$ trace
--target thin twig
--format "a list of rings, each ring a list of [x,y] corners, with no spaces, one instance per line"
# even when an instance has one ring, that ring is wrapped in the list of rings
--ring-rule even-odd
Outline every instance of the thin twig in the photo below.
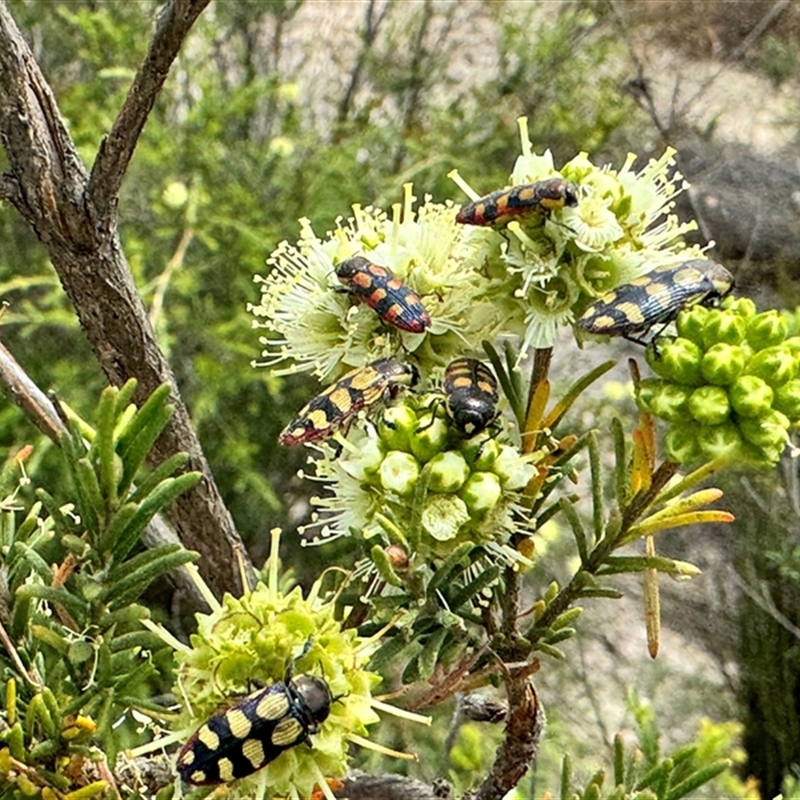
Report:
[[[761,609],[771,617],[782,627],[800,641],[800,627],[796,626],[784,615],[779,610],[770,596],[764,592],[758,592],[739,576],[734,573],[733,577],[734,581],[745,594]]]
[[[147,53],[134,79],[124,103],[107,138],[102,143],[92,168],[86,192],[87,200],[100,219],[106,218],[111,212],[122,181],[144,125],[188,32],[199,15],[211,0],[173,0],[159,11],[154,34],[150,42]]]

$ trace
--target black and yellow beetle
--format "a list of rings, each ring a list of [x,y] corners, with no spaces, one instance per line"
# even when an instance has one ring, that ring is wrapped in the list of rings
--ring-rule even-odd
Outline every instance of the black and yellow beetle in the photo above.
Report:
[[[416,366],[392,358],[381,358],[363,367],[352,370],[312,399],[284,429],[277,440],[284,446],[293,446],[328,438],[337,431],[348,427],[362,410],[396,396],[401,389],[414,386],[420,378]]]
[[[592,334],[620,336],[642,344],[648,344],[639,337],[657,324],[664,326],[676,318],[681,309],[698,304],[712,304],[729,293],[733,287],[733,276],[722,266],[707,259],[695,259],[676,265],[663,265],[629,283],[618,286],[589,305],[577,323],[580,328]]]
[[[227,782],[248,776],[270,763],[284,751],[302,743],[311,745],[310,736],[318,732],[320,725],[328,718],[332,703],[339,699],[332,696],[329,686],[323,678],[306,674],[293,678],[295,659],[288,664],[283,680],[260,689],[212,716],[190,737],[178,755],[176,767],[182,779],[189,784],[204,785]],[[306,654],[310,645],[310,639],[298,659]]]
[[[496,408],[498,400],[497,380],[488,367],[476,358],[459,357],[450,362],[445,370],[443,386],[447,411],[455,427],[463,436],[468,438],[479,434],[495,421],[498,413]]]
[[[336,269],[336,275],[346,291],[373,309],[386,324],[401,330],[416,333],[422,333],[431,325],[431,319],[419,296],[399,279],[394,276],[389,269],[374,263],[362,256],[355,256],[340,263]]]
[[[484,226],[500,223],[505,223],[515,218],[537,213],[546,218],[554,211],[560,210],[567,206],[572,207],[578,205],[578,194],[575,185],[559,177],[519,185],[496,191],[462,206],[456,217],[456,221],[461,224]]]

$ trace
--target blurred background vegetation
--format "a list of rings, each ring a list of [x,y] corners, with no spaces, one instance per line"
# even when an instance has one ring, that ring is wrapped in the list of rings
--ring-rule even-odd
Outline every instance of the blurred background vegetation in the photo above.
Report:
[[[552,149],[557,165],[582,150],[619,166],[630,151],[645,159],[672,144],[692,185],[680,210],[699,218],[701,239],[718,241],[716,253],[760,304],[797,305],[800,264],[797,101],[800,9],[789,2],[559,2],[342,0],[331,2],[215,2],[198,20],[145,127],[119,198],[122,243],[164,351],[173,366],[218,484],[257,565],[265,560],[269,527],[292,529],[307,516],[309,487],[294,476],[305,455],[276,447],[277,433],[316,388],[311,378],[278,379],[250,366],[262,349],[245,306],[259,298],[253,279],[278,241],[296,238],[300,216],[323,233],[355,203],[388,206],[400,200],[402,182],[413,181],[416,194],[464,200],[446,175],[454,166],[480,192],[504,186],[518,150],[516,117],[527,115],[534,150]],[[551,724],[537,779],[523,790],[553,788],[562,750],[571,748],[588,772],[620,728],[642,726],[642,715],[652,702],[665,741],[678,744],[713,719],[723,727],[705,727],[706,741],[736,738],[722,723],[735,718],[746,723],[743,776],[756,775],[764,797],[773,797],[800,762],[800,546],[796,465],[788,463],[780,475],[728,483],[728,506],[743,518],[734,530],[698,539],[690,533],[672,537],[670,556],[698,558],[707,575],[678,602],[664,596],[665,645],[659,662],[645,664],[636,603],[600,609],[567,668],[544,670],[540,686]],[[77,144],[88,163],[112,124],[149,39],[157,2],[9,0],[9,8],[30,41]],[[3,340],[34,379],[85,414],[95,405],[104,380],[40,244],[10,207],[0,208],[0,291],[6,303]],[[54,494],[65,481],[57,455],[9,402],[0,406],[0,443],[9,451],[36,440],[28,470]],[[491,755],[466,726],[452,777]],[[557,532],[541,549],[540,576],[555,573],[565,553]],[[306,551],[300,568],[295,545],[285,555],[306,581],[327,558],[325,549]],[[607,396],[585,411],[589,424],[609,415]],[[390,745],[425,752],[419,744],[387,730]],[[745,797],[744,783],[713,791]],[[632,684],[641,697],[621,702]],[[575,370],[563,357],[565,380]],[[575,356],[596,361],[596,351]]]

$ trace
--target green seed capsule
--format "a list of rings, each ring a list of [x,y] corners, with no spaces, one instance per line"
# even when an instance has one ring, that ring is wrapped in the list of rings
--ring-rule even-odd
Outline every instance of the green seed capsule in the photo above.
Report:
[[[729,398],[733,409],[740,417],[749,418],[761,417],[768,413],[772,406],[774,393],[771,387],[760,378],[750,375],[744,375],[737,379],[729,391]],[[800,399],[800,392],[797,397]]]
[[[746,353],[742,347],[721,342],[711,346],[702,357],[701,370],[703,377],[708,383],[720,386],[730,385],[741,375],[745,368],[746,360]]]
[[[463,500],[454,494],[430,494],[421,515],[421,523],[426,532],[434,539],[440,542],[445,542],[455,538],[460,527],[470,519],[468,510]]]
[[[734,313],[747,319],[754,316],[758,313],[755,303],[748,298],[738,297],[740,298],[729,298],[725,301],[724,306]]]
[[[701,386],[692,393],[687,404],[693,418],[702,425],[719,425],[727,419],[730,413],[730,404],[727,393],[721,387],[711,386]]]
[[[467,462],[473,470],[491,471],[500,451],[500,446],[497,441],[491,434],[485,433],[474,437],[461,440],[460,451],[464,456]]]

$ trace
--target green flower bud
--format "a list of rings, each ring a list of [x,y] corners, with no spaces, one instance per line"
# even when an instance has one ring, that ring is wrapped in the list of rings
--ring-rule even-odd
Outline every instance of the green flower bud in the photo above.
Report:
[[[760,377],[774,389],[782,385],[796,376],[796,362],[789,350],[783,347],[770,347],[759,352],[751,358],[746,369],[746,373]]]
[[[416,414],[407,404],[392,406],[385,410],[378,425],[379,436],[385,444],[387,450],[399,450],[408,452],[410,448],[410,440],[415,434],[418,423]]]
[[[685,464],[698,461],[701,456],[701,452],[698,441],[698,427],[693,424],[673,424],[665,436],[665,449],[671,460],[681,464]]]
[[[762,449],[772,449],[783,448],[788,439],[788,419],[781,413],[774,410],[765,415],[756,419],[741,419],[739,425],[742,435],[748,442]]]
[[[771,409],[773,401],[773,390],[764,380],[752,375],[744,375],[736,380],[729,390],[729,397],[732,408],[741,417],[750,418],[763,416]],[[797,397],[800,399],[800,392]]]
[[[773,404],[775,409],[785,414],[790,421],[795,422],[800,420],[800,378],[794,378],[778,388],[775,392]]]
[[[703,327],[702,336],[703,346],[707,349],[717,343],[723,343],[731,345],[738,345],[745,341],[746,329],[746,323],[743,318],[727,310],[717,308],[710,310]]]
[[[381,463],[379,473],[382,487],[386,490],[401,496],[407,496],[413,493],[420,471],[420,464],[411,454],[399,451],[389,451]]]
[[[748,343],[757,351],[783,343],[788,333],[788,325],[775,309],[751,317],[747,322],[747,330],[746,334]]]
[[[732,459],[742,447],[742,438],[736,426],[732,421],[711,427],[703,425],[698,432],[698,445],[705,459],[726,458]]]
[[[650,364],[655,372],[662,377],[673,382],[696,386],[701,385],[703,381],[701,371],[702,352],[699,347],[688,339],[678,338],[662,347],[659,359]]]
[[[420,416],[416,434],[410,438],[410,450],[420,462],[425,463],[431,460],[434,456],[445,448],[448,438],[448,427],[446,422],[438,417],[432,417],[430,412]]]
[[[651,412],[662,419],[671,422],[680,422],[686,420],[689,415],[689,399],[692,394],[692,388],[661,381],[657,381],[661,385],[653,391],[649,406]]]
[[[795,358],[800,357],[800,336],[795,336],[788,338],[783,342],[783,346],[789,350]]]
[[[727,393],[721,387],[713,386],[701,386],[691,393],[688,403],[689,412],[695,420],[703,425],[718,425],[727,419],[730,413],[730,404]]]
[[[497,441],[491,434],[485,432],[477,436],[461,440],[460,451],[473,469],[480,470],[491,470],[495,460],[499,454],[500,450],[500,446]]]
[[[746,319],[754,316],[758,313],[755,303],[748,298],[740,297],[735,298],[729,297],[723,302],[722,307]]]
[[[480,518],[496,506],[502,495],[502,489],[499,477],[495,473],[485,472],[473,472],[458,495],[464,500],[471,515]]]
[[[434,494],[429,496],[421,516],[421,524],[425,531],[434,539],[441,542],[447,541],[455,538],[460,527],[469,520],[469,514],[466,505],[462,499],[455,495]]]
[[[708,308],[701,305],[696,305],[681,311],[676,319],[676,327],[679,337],[687,339],[698,345],[702,345],[703,339],[703,330],[710,311]]]
[[[640,381],[636,386],[636,390],[635,399],[640,409],[647,411],[652,411],[651,404],[654,396],[658,394],[664,385],[669,385],[664,381],[657,378],[648,378]]]
[[[738,346],[720,342],[711,346],[703,356],[701,364],[702,375],[708,383],[720,386],[729,385],[744,371],[746,360],[746,354],[743,348]]]
[[[753,469],[768,469],[777,464],[785,448],[785,442],[773,448],[757,447],[749,443],[745,442],[743,447],[742,454],[743,458],[746,462],[748,468]]]
[[[431,470],[430,477],[430,491],[435,492],[453,493],[461,489],[469,475],[469,468],[463,456],[455,451],[447,451],[436,454],[428,463]]]

